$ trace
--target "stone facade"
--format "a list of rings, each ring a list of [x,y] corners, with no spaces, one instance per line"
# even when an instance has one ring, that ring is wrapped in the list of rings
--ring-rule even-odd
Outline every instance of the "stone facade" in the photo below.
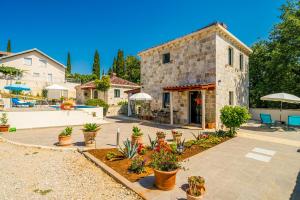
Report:
[[[251,50],[237,39],[222,26],[219,24],[214,24],[199,31],[153,48],[144,51],[139,54],[141,58],[141,79],[142,91],[151,95],[154,99],[151,104],[152,110],[158,110],[162,108],[164,87],[177,86],[214,84],[216,89],[205,91],[205,114],[206,122],[215,122],[219,127],[219,111],[224,105],[228,105],[229,91],[234,91],[234,104],[248,106],[248,56]],[[182,124],[190,123],[190,95],[191,90],[183,91],[172,91],[173,107],[176,112],[174,122]],[[234,48],[234,62],[232,66],[227,66],[228,60],[228,47]],[[244,56],[244,70],[239,70],[239,55],[241,52]],[[170,62],[163,64],[163,54],[170,53]]]

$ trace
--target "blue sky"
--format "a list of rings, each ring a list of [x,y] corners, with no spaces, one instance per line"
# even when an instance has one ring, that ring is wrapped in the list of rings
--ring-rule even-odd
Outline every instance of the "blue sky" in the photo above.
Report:
[[[7,38],[11,39],[13,52],[34,48],[38,48],[52,57],[65,64],[68,50],[71,52],[73,72],[90,73],[95,49],[100,52],[101,62],[101,68],[106,70],[111,66],[113,58],[119,48],[123,49],[126,55],[135,55],[142,50],[196,30],[215,21],[221,21],[227,24],[230,31],[245,43],[251,45],[258,40],[267,38],[269,32],[274,24],[278,22],[279,8],[285,1],[281,0],[217,0],[213,1],[195,0],[106,0],[25,0],[16,0],[12,1],[0,0],[1,13],[2,19],[0,27],[0,50],[6,50]]]

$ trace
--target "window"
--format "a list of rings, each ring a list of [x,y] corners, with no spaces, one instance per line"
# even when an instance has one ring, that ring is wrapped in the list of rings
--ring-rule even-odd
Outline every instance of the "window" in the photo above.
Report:
[[[232,66],[233,64],[233,49],[234,48],[230,47],[228,49],[228,65]]]
[[[33,77],[39,77],[40,75],[40,73],[38,73],[34,72],[33,75]]]
[[[114,92],[114,97],[116,98],[120,97],[120,90],[119,89],[115,89]]]
[[[40,66],[42,67],[46,67],[47,65],[47,61],[43,59],[38,60],[40,61]]]
[[[52,82],[53,80],[52,74],[50,72],[48,75],[48,82]]]
[[[163,53],[162,60],[163,58],[162,62],[163,60],[163,64],[170,63],[170,53],[165,53],[164,55]]]
[[[234,103],[233,100],[234,102],[233,97],[233,91],[229,91],[229,105],[234,105]]]
[[[163,93],[163,108],[168,108],[170,105],[170,93]]]
[[[240,64],[240,70],[243,71],[244,65],[244,58],[243,54],[240,54],[240,60],[239,58]]]
[[[24,64],[30,66],[32,65],[32,58],[24,58]]]

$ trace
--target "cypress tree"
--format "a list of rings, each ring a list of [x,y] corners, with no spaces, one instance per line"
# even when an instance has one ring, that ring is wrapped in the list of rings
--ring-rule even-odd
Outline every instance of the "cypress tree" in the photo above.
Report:
[[[9,39],[7,43],[7,51],[6,49],[7,52],[11,52],[11,40]]]
[[[117,67],[116,63],[116,59],[114,56],[112,67],[110,68],[110,72],[118,73],[117,72]]]
[[[71,63],[71,59],[70,52],[68,52],[67,59],[67,71],[65,71],[69,74],[71,74],[72,68]]]
[[[96,50],[94,56],[94,60],[93,64],[92,73],[96,75],[99,80],[100,78],[100,56],[98,52],[98,50]]]
[[[122,78],[124,77],[125,73],[125,65],[124,54],[123,50],[119,49],[117,55],[116,63],[116,67],[117,71],[116,69],[117,76],[121,77]]]

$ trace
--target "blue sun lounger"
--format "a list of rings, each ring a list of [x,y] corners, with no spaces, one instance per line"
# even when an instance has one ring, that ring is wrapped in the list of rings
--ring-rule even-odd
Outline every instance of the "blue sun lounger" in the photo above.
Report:
[[[17,98],[12,98],[12,102],[13,106],[18,107],[27,106],[25,107],[29,106],[27,107],[32,107],[35,105],[33,103],[29,102],[23,102],[21,101]]]

